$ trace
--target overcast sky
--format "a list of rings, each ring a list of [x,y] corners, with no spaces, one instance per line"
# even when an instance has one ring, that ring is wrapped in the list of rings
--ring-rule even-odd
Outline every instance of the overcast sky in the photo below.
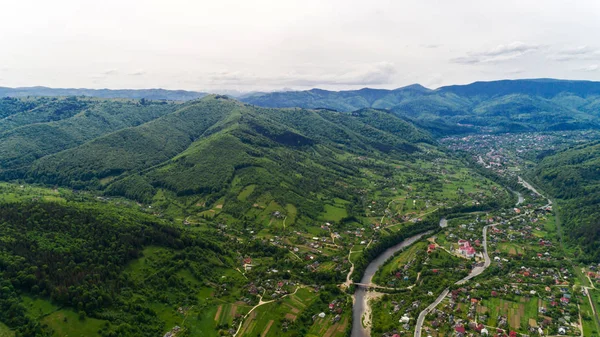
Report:
[[[444,85],[508,78],[536,78],[543,77],[600,80],[600,0],[472,0],[394,0],[390,1],[318,0],[93,0],[3,0],[0,12],[0,86],[32,86],[108,88],[161,88],[214,91],[225,89],[245,91],[312,88],[345,89],[365,87],[392,88],[417,83],[433,88]]]

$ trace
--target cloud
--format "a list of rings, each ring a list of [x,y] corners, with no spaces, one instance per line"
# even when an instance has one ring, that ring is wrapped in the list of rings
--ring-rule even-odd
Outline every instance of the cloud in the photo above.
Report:
[[[429,49],[436,49],[442,46],[441,44],[422,44],[421,47]]]
[[[592,72],[596,71],[600,68],[598,64],[592,64],[594,65],[590,65],[581,67],[574,69],[575,71]]]
[[[588,46],[577,46],[579,47],[565,48],[553,54],[548,56],[549,59],[562,62],[566,61],[579,60],[583,60],[600,59],[600,50],[592,48]]]
[[[524,55],[538,50],[542,47],[538,45],[528,44],[519,41],[504,45],[499,45],[489,50],[476,52],[470,52],[465,56],[455,58],[450,60],[452,63],[465,64],[481,64],[502,62],[522,57]]]
[[[261,85],[292,86],[313,87],[323,85],[374,85],[391,84],[397,72],[394,65],[388,62],[380,62],[372,64],[349,65],[346,70],[335,73],[322,74],[318,73],[300,73],[292,72],[277,76],[263,76],[239,72],[233,72],[225,71],[208,75],[210,85]]]
[[[512,74],[514,75],[523,73],[526,71],[523,69],[517,68],[515,69],[511,69],[506,71],[507,74]]]
[[[108,76],[116,75],[120,73],[119,72],[117,69],[110,69],[105,71],[101,74]]]
[[[142,76],[146,74],[146,71],[142,70],[137,70],[139,71],[134,71],[127,74],[127,75],[132,76]]]

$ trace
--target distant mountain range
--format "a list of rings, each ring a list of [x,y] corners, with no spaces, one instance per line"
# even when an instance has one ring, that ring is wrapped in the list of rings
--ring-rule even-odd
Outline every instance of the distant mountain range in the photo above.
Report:
[[[503,132],[552,131],[586,129],[600,129],[600,82],[545,79],[527,79],[523,80],[506,80],[447,86],[432,90],[416,84],[392,90],[367,88],[347,91],[331,91],[320,89],[259,93],[236,94],[241,101],[257,106],[275,108],[291,108],[324,109],[346,112],[369,108],[374,109],[384,109],[427,130],[436,136],[477,132]],[[178,90],[151,89],[137,90],[79,89],[55,89],[43,87],[25,88],[0,88],[0,96],[22,97],[27,96],[90,96],[95,97],[182,101],[189,101],[204,97],[207,93]]]
[[[481,131],[496,132],[547,131],[600,128],[600,82],[543,79],[531,80],[507,80],[488,82],[477,82],[467,85],[449,86],[431,90],[417,84],[392,90],[368,89],[335,92],[318,89],[295,92],[282,92],[251,95],[240,99],[245,102],[266,107],[293,107],[330,109],[338,111],[352,111],[364,108],[387,109],[399,116],[409,120],[437,135],[456,134]]]
[[[14,88],[0,87],[0,97],[16,97],[39,96],[59,97],[60,96],[81,96],[105,98],[119,98],[136,99],[165,100],[184,101],[196,99],[206,96],[208,93],[180,90],[152,89],[96,89],[74,88],[51,88],[39,86],[27,87]]]
[[[294,101],[306,108],[333,108],[328,106],[327,100],[346,101],[345,110],[354,110],[367,107],[378,108],[388,108],[394,105],[395,100],[417,96],[433,95],[443,93],[451,93],[461,96],[494,97],[515,94],[534,95],[549,98],[565,93],[569,93],[578,96],[600,95],[600,82],[550,79],[523,79],[517,80],[480,81],[465,85],[453,85],[441,87],[435,90],[427,88],[419,84],[415,84],[395,89],[377,89],[365,88],[357,90],[339,91],[330,91],[316,88],[304,91],[287,90],[272,92],[245,92],[228,90],[210,93],[217,94],[225,94],[259,106],[286,107],[296,107],[300,105],[291,105]],[[107,98],[153,99],[160,100],[178,100],[183,101],[196,99],[206,96],[208,92],[189,91],[185,90],[149,89],[98,89],[76,88],[53,88],[41,86],[12,88],[6,87],[0,87],[0,97],[51,96],[81,96]],[[320,104],[324,106],[315,106]]]

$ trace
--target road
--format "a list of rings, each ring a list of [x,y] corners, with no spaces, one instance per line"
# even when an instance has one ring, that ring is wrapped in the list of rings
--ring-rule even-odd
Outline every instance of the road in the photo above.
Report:
[[[492,224],[490,225],[484,226],[483,231],[484,262],[484,265],[473,268],[473,269],[469,275],[455,283],[456,285],[460,285],[465,283],[484,272],[491,264],[491,259],[489,258],[487,246],[487,228],[498,225],[496,224]],[[430,312],[441,303],[443,299],[447,296],[449,290],[447,287],[437,298],[436,300],[420,313],[416,323],[414,337],[421,337],[422,328],[426,315]]]
[[[484,258],[484,265],[475,267],[468,276],[456,282],[457,285],[461,285],[467,282],[471,279],[479,275],[485,271],[485,269],[489,267],[491,263],[491,259],[489,258],[487,246],[487,232],[488,228],[499,224],[492,224],[490,225],[484,226],[483,231],[483,246],[484,250],[483,254]]]
[[[415,328],[415,332],[414,335],[416,337],[420,337],[421,335],[421,331],[424,320],[427,314],[432,310],[447,296],[449,292],[449,288],[446,288],[438,297],[438,298],[419,314]]]
[[[482,266],[475,267],[468,276],[456,282],[455,285],[461,285],[467,282],[473,278],[483,273],[491,264],[491,259],[489,258],[487,242],[487,231],[489,227],[500,225],[500,223],[494,223],[483,227],[483,231],[484,265]],[[421,337],[422,326],[426,315],[438,305],[448,293],[448,289],[446,289],[436,300],[435,302],[431,304],[424,310],[420,313],[415,328],[415,337]],[[541,196],[534,188],[520,177],[519,178],[520,183],[537,194]],[[525,215],[523,213],[508,220],[510,221]],[[548,199],[548,205],[540,207],[544,208],[552,204],[551,200]],[[517,205],[523,202],[520,197]]]

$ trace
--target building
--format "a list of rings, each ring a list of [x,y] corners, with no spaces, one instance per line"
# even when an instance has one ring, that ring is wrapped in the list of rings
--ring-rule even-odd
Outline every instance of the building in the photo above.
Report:
[[[472,258],[475,257],[476,253],[475,249],[472,247],[469,241],[460,239],[458,242],[459,246],[459,253],[468,258]]]

